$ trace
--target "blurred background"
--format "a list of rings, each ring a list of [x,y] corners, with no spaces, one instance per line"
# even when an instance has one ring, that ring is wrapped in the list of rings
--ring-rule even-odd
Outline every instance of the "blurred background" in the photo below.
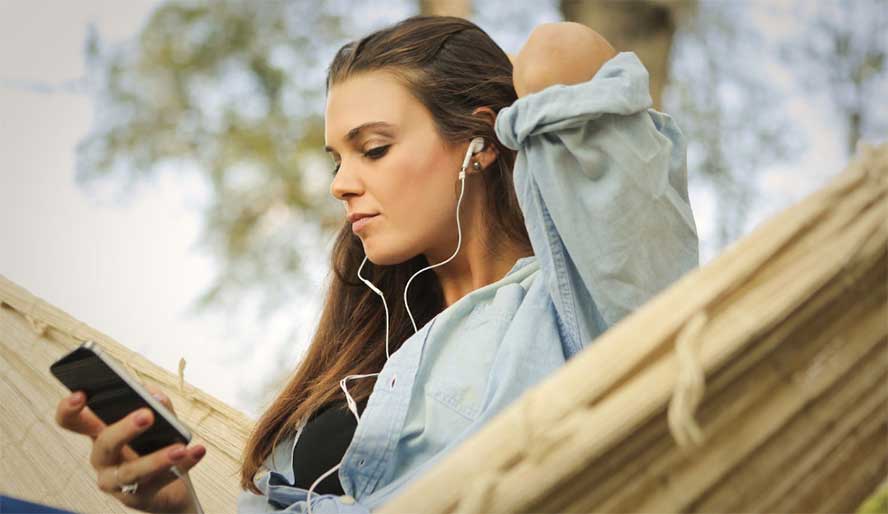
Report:
[[[175,373],[180,357],[187,359],[186,380],[255,417],[297,364],[318,321],[333,227],[342,222],[342,207],[327,194],[333,165],[323,151],[324,70],[341,44],[415,13],[450,14],[471,18],[508,52],[515,54],[536,24],[563,20],[579,21],[599,31],[620,50],[634,50],[648,67],[656,106],[674,117],[688,139],[689,187],[705,264],[760,223],[804,197],[842,170],[859,142],[884,143],[888,129],[886,54],[888,50],[888,0],[677,0],[673,1],[431,0],[211,2],[166,0],[80,1],[0,0],[0,164],[0,274]]]

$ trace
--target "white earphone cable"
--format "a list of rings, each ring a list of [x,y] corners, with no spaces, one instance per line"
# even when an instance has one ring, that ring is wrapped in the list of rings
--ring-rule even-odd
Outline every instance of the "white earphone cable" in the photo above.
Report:
[[[408,281],[405,287],[404,296],[405,306],[415,332],[418,331],[415,320],[410,309],[407,299],[407,294],[411,283],[416,276],[423,272],[443,265],[454,259],[460,250],[462,238],[461,225],[459,214],[465,186],[466,170],[472,155],[483,148],[483,138],[475,137],[471,142],[465,156],[460,170],[459,177],[461,184],[456,210],[456,219],[458,231],[458,242],[457,247],[453,254],[447,259],[437,264],[428,266],[415,273]]]
[[[410,277],[405,287],[404,296],[405,305],[415,333],[418,329],[407,302],[407,292],[411,283],[416,276],[423,272],[445,264],[455,258],[461,247],[462,235],[459,214],[465,187],[466,170],[472,155],[483,148],[483,138],[477,137],[472,140],[466,153],[459,175],[461,185],[456,210],[456,219],[458,231],[458,242],[456,250],[448,259],[437,264],[428,266],[418,271]],[[389,313],[384,294],[360,273],[368,259],[366,255],[357,272],[358,278],[382,299],[385,312],[386,324],[386,361],[390,357],[389,344]],[[368,374],[350,375],[340,380],[340,387],[344,391],[349,409],[355,417],[358,423],[360,420],[356,403],[348,392],[346,383],[349,379],[370,377],[380,375],[380,372]],[[319,477],[318,477],[310,487],[306,497],[307,508],[308,514],[312,514],[312,510],[310,498],[314,489],[322,480],[341,467],[342,461]]]
[[[385,299],[384,294],[368,280],[361,275],[361,271],[369,258],[365,257],[357,273],[359,279],[363,282],[375,293],[382,299],[385,312],[386,324],[386,354],[387,360],[390,355],[389,346],[389,313]]]
[[[404,294],[405,307],[415,332],[419,331],[407,301],[407,294],[411,283],[416,276],[423,272],[443,265],[455,258],[461,246],[462,235],[459,214],[460,206],[465,186],[465,182],[464,173],[461,173],[460,182],[461,180],[460,195],[457,204],[457,214],[456,218],[458,230],[458,243],[455,252],[447,259],[437,264],[428,266],[415,273],[408,281],[405,287]]]

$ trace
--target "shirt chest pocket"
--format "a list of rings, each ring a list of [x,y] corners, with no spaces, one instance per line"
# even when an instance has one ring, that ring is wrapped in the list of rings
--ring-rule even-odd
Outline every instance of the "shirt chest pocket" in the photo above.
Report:
[[[446,377],[442,379],[433,381],[426,385],[426,395],[448,409],[460,415],[468,421],[474,421],[481,411],[483,390],[480,384],[474,384]]]
[[[446,344],[433,345],[428,354],[429,364],[425,371],[426,378],[424,387],[425,395],[447,411],[457,414],[468,422],[473,422],[478,418],[484,406],[490,372],[506,320],[491,309],[479,306],[468,318],[459,331],[454,333],[446,340]]]

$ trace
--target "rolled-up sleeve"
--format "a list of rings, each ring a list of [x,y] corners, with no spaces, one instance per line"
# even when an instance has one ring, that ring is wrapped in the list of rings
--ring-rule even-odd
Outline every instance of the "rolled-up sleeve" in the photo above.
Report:
[[[606,62],[590,81],[573,85],[554,85],[521,98],[498,113],[495,129],[502,144],[518,151],[514,172],[515,186],[530,238],[556,309],[568,357],[698,264],[698,237],[687,189],[686,147],[682,134],[671,117],[651,109],[648,73],[635,54],[623,52]]]

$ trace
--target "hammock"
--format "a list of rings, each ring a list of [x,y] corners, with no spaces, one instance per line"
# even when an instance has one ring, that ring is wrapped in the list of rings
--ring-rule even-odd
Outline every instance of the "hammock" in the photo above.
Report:
[[[134,376],[144,383],[162,388],[172,401],[177,415],[191,430],[194,442],[207,446],[207,455],[190,474],[206,513],[234,512],[238,490],[241,453],[253,422],[241,413],[183,381],[184,361],[180,361],[180,373],[177,377],[0,276],[0,424],[0,439],[2,443],[0,494],[84,513],[139,512],[125,507],[96,487],[95,473],[88,460],[91,443],[88,438],[62,429],[54,423],[55,409],[59,400],[70,393],[49,372],[50,364],[86,340],[95,340]]]
[[[879,509],[888,493],[878,487],[888,476],[888,197],[888,144],[875,148],[863,146],[860,156],[824,188],[764,224],[706,266],[692,272],[604,334],[550,378],[533,388],[380,510],[384,513],[555,512],[754,512],[849,512],[871,497],[865,509]],[[181,362],[179,376],[171,374],[0,276],[0,435],[2,439],[0,494],[83,512],[129,512],[95,487],[95,475],[88,462],[89,440],[58,428],[53,421],[55,406],[66,391],[48,372],[49,364],[87,339],[93,339],[141,380],[166,390],[179,415],[209,452],[191,475],[206,512],[234,512],[241,449],[253,423],[244,415],[183,381]]]
[[[875,149],[864,147],[862,155],[828,186],[780,214],[731,247],[709,265],[692,272],[612,328],[545,382],[538,384],[378,512],[414,512],[844,512],[853,511],[888,475],[888,200],[888,144]]]

